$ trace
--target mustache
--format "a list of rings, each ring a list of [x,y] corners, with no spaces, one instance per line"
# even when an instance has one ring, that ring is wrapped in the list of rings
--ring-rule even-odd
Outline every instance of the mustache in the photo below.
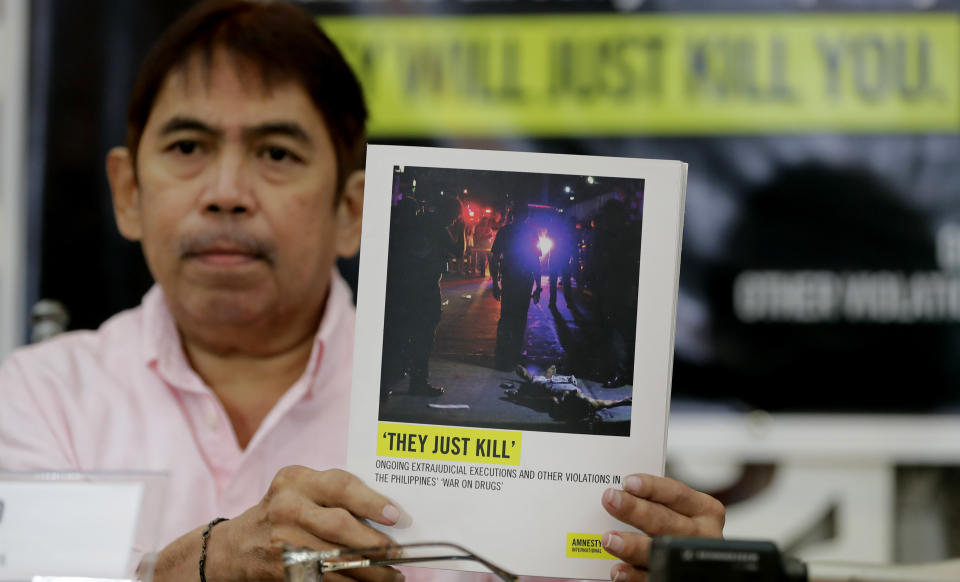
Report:
[[[218,250],[226,250],[246,254],[266,261],[271,264],[274,262],[275,248],[273,244],[243,231],[232,229],[219,229],[201,233],[188,235],[181,238],[179,242],[179,252],[182,259]]]

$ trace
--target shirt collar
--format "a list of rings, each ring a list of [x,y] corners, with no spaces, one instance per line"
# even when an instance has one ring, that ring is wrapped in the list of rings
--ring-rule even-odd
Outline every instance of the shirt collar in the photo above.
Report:
[[[162,289],[158,284],[154,284],[143,298],[143,356],[145,365],[153,369],[169,384],[178,389],[194,392],[208,392],[209,388],[191,367],[184,352],[176,325]],[[354,309],[351,290],[335,268],[331,277],[330,290],[318,330],[315,336],[309,360],[303,376],[296,382],[295,387],[306,381],[306,390],[311,393],[318,383],[312,381],[318,374],[323,362],[335,357],[345,349],[352,350],[353,335],[352,322]]]

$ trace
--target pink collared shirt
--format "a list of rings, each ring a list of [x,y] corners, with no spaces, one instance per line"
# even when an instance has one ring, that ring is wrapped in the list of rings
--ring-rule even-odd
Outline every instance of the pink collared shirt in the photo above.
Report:
[[[19,470],[119,471],[163,471],[169,474],[166,496],[172,510],[163,512],[158,541],[161,546],[217,516],[235,517],[259,501],[279,468],[296,463],[318,469],[345,467],[355,314],[348,285],[336,275],[306,370],[268,414],[245,449],[240,448],[223,405],[187,362],[170,312],[158,285],[148,291],[141,306],[114,316],[95,331],[72,332],[15,352],[0,368],[0,469]]]
[[[159,286],[150,289],[140,306],[114,316],[95,331],[76,331],[15,351],[0,367],[0,470],[133,471],[160,471],[168,473],[165,510],[158,526],[158,549],[217,516],[235,517],[259,502],[279,468],[296,464],[319,470],[345,467],[355,316],[350,290],[338,273],[334,275],[324,315],[305,372],[266,416],[245,450],[240,448],[222,403],[188,364],[172,317]],[[402,568],[409,582],[498,582],[496,576],[417,568]]]

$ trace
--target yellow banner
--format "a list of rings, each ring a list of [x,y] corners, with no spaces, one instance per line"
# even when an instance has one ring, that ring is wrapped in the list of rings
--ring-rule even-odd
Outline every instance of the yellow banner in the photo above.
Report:
[[[615,560],[619,559],[604,550],[601,545],[602,535],[598,534],[578,533],[567,533],[566,557],[575,558],[610,559]]]
[[[449,461],[511,465],[519,465],[521,456],[521,432],[453,427],[378,423],[377,456],[425,459]]]
[[[321,25],[340,46],[362,81],[371,111],[371,136],[492,136],[497,135],[582,136],[591,135],[777,133],[824,131],[863,132],[954,132],[960,127],[960,18],[951,12],[916,14],[644,15],[601,14],[403,17],[322,17]]]

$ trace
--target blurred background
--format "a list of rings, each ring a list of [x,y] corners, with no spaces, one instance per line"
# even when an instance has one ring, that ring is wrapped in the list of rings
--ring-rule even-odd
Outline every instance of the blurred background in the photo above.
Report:
[[[371,111],[370,142],[674,159],[690,163],[678,308],[668,471],[728,503],[727,537],[770,538],[800,558],[912,562],[960,556],[960,133],[960,0],[699,0],[335,0],[303,2],[348,56],[364,86]],[[137,304],[151,281],[137,246],[123,241],[115,230],[103,166],[107,149],[123,142],[125,106],[138,63],[161,29],[192,3],[187,0],[0,0],[0,354],[62,328],[95,328],[111,314]],[[342,264],[348,278],[356,273],[357,259]]]

